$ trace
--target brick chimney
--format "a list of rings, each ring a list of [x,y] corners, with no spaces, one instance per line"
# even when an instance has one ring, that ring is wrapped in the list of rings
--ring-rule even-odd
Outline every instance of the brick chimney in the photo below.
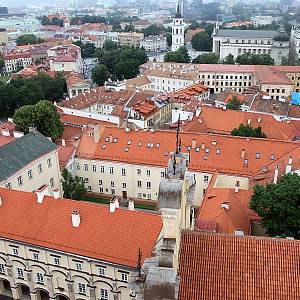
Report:
[[[54,199],[58,199],[59,197],[59,189],[57,188],[55,189],[53,189],[53,197]]]

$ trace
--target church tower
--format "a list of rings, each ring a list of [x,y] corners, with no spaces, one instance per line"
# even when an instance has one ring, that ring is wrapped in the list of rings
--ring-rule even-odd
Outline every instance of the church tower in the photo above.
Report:
[[[176,11],[175,16],[173,20],[172,27],[172,51],[176,51],[177,50],[181,47],[184,46],[184,22],[183,18],[181,14],[181,8],[179,3],[177,3],[176,7]]]

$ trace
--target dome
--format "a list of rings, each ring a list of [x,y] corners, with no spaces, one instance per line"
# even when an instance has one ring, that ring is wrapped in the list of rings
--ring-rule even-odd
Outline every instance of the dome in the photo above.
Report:
[[[285,32],[283,28],[282,28],[278,31],[277,31],[276,35],[274,37],[274,41],[289,41],[289,35]]]

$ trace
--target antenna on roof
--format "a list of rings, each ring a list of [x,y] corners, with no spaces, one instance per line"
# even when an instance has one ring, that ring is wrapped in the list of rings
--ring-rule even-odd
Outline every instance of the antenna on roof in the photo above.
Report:
[[[137,265],[138,275],[140,279],[141,277],[141,273],[142,265],[141,267],[142,253],[140,248],[139,246],[138,255],[138,260]]]
[[[180,122],[180,114],[178,118],[178,123],[176,137],[176,153],[177,155],[180,151],[181,141],[179,145],[179,138]]]

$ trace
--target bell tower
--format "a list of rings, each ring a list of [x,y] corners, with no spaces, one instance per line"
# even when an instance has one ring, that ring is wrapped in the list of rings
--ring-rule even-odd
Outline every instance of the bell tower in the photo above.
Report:
[[[184,20],[181,14],[181,8],[180,3],[179,1],[176,5],[176,11],[175,16],[172,23],[172,51],[176,51],[177,50],[181,47],[184,46]]]

